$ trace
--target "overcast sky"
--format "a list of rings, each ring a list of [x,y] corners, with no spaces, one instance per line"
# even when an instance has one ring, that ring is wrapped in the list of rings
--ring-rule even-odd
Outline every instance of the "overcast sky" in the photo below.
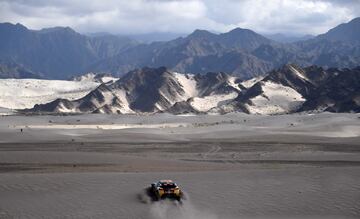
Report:
[[[118,34],[161,32],[189,33],[196,29],[203,29],[220,32],[225,32],[236,27],[248,28],[263,33],[320,34],[339,24],[360,16],[360,0],[0,0],[0,22],[21,23],[32,29],[40,29],[45,27],[62,26],[69,26],[82,33],[97,32],[108,32]]]

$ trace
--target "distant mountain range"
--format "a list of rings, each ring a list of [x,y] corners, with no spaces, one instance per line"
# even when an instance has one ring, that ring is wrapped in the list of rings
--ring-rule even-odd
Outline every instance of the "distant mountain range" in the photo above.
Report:
[[[28,113],[105,113],[125,114],[152,113],[166,112],[174,114],[195,113],[219,113],[242,112],[252,114],[283,114],[306,111],[319,112],[325,111],[336,112],[360,112],[360,67],[352,69],[341,69],[331,68],[327,70],[321,67],[313,66],[305,68],[288,64],[263,76],[244,81],[224,73],[190,74],[182,74],[170,71],[164,67],[158,68],[147,68],[131,71],[115,82],[102,84],[82,98],[76,100],[58,99],[46,104],[40,104],[31,109],[24,111]]]
[[[174,40],[174,39],[188,35],[188,34],[170,33],[165,32],[161,32],[159,33],[151,33],[137,34],[125,35],[128,37],[137,41],[141,43],[150,43],[157,42]]]
[[[282,43],[293,43],[295,42],[308,40],[313,38],[316,36],[310,35],[304,35],[300,36],[296,35],[289,35],[281,34],[277,33],[279,34],[271,34],[263,35],[266,37],[277,42]]]
[[[313,38],[293,43],[280,43],[269,39],[250,30],[238,28],[227,33],[217,34],[202,30],[196,30],[190,35],[165,42],[156,42],[148,44],[143,44],[129,38],[110,35],[104,35],[88,36],[82,35],[67,27],[60,27],[44,29],[38,31],[30,30],[20,24],[0,23],[0,60],[17,64],[46,78],[53,79],[65,79],[88,72],[104,72],[111,73],[115,76],[123,76],[129,71],[147,66],[154,68],[165,66],[172,71],[193,73],[224,72],[246,79],[262,75],[287,63],[296,63],[302,66],[318,65],[324,67],[353,68],[360,64],[360,18],[356,18],[348,23],[339,25],[326,33]],[[8,71],[2,75],[11,75]]]
[[[92,33],[88,33],[84,34],[87,36],[94,37],[106,36],[108,35],[113,36],[117,36],[120,38],[126,38],[131,39],[136,41],[140,44],[141,43],[145,43],[147,44],[155,42],[168,41],[173,40],[177,38],[186,36],[189,35],[184,33],[182,34],[179,33],[163,32],[146,33],[140,34],[120,34],[116,35],[106,32],[96,32]]]
[[[41,73],[45,78],[52,79],[66,79],[82,72],[96,61],[114,56],[132,46],[135,42],[128,38],[122,38],[115,36],[108,35],[104,36],[89,37],[82,35],[67,27],[59,27],[43,29],[38,31],[30,30],[20,24],[15,25],[8,23],[4,23],[0,25],[0,59],[4,62],[18,63],[34,72]]]

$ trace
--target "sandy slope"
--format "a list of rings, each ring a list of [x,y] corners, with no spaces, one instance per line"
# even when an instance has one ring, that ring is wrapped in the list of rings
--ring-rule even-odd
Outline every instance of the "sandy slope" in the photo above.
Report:
[[[231,114],[223,116],[177,116],[162,114],[151,116],[84,115],[80,116],[0,116],[0,218],[125,218],[180,219],[288,218],[358,218],[360,214],[360,143],[359,114],[335,114],[325,113],[313,115],[256,116],[241,114]],[[142,189],[152,182],[161,178],[170,178],[176,180],[184,190],[187,198],[182,205],[166,202],[148,203]]]
[[[291,88],[283,85],[271,82],[262,82],[262,86],[263,94],[251,99],[252,104],[247,106],[250,113],[255,114],[269,115],[274,114],[284,114],[287,112],[291,112],[298,108],[305,100],[298,92]]]
[[[58,98],[62,98],[72,100],[80,98],[84,96],[92,90],[101,84],[89,80],[87,81],[42,80],[36,79],[0,79],[0,107],[12,109],[17,109],[32,108],[36,104],[42,104],[47,103],[54,100]]]

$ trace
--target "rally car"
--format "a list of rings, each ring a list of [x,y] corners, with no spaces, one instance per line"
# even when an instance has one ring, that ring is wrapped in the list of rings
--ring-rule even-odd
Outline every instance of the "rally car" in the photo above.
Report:
[[[154,197],[155,200],[166,199],[164,198],[175,199],[179,201],[180,201],[183,195],[182,191],[180,189],[176,183],[171,180],[161,180],[157,182],[151,184],[150,189],[151,196]]]

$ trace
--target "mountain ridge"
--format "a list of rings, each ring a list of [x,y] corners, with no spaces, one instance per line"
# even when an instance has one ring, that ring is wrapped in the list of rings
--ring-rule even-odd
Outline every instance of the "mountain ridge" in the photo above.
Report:
[[[356,42],[360,39],[360,19],[358,18],[333,28],[326,33],[315,37],[311,39],[298,42],[285,44],[276,42],[248,29],[236,28],[226,33],[215,34],[204,30],[197,30],[187,36],[168,41],[142,44],[125,37],[121,37],[110,35],[86,36],[78,33],[68,27],[58,27],[45,29],[37,31],[28,29],[20,24],[15,25],[8,23],[0,24],[0,59],[13,61],[28,67],[33,71],[41,73],[48,79],[62,79],[88,72],[106,72],[118,77],[134,69],[147,66],[155,68],[160,66],[164,66],[173,71],[193,73],[202,73],[222,71],[246,79],[261,75],[273,69],[288,63],[297,63],[301,66],[317,65],[326,67],[351,68],[356,67],[360,61],[360,44]]]
[[[220,72],[210,72],[206,74],[182,74],[170,71],[166,67],[154,68],[145,67],[141,69],[133,70],[117,81],[107,84],[102,84],[84,97],[73,101],[58,99],[46,104],[41,104],[25,111],[35,113],[99,113],[134,114],[167,112],[175,114],[190,113],[219,113],[242,112],[252,114],[263,114],[268,115],[293,113],[307,111],[320,112],[324,111],[337,112],[360,112],[360,67],[352,69],[326,69],[316,66],[302,68],[293,64],[287,64],[266,74],[264,77],[254,80],[250,83],[239,78]]]

